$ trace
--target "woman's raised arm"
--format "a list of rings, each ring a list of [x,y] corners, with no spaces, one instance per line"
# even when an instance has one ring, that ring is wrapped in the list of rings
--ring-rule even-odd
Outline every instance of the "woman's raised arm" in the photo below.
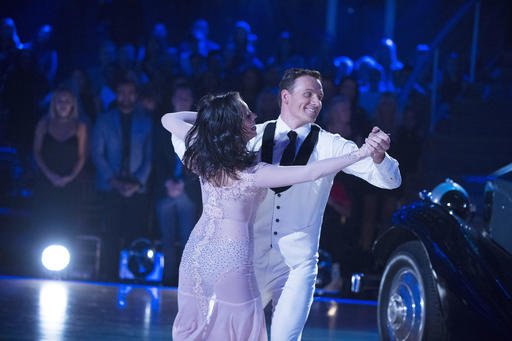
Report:
[[[192,126],[192,124],[195,120],[198,112],[188,111],[181,111],[179,112],[167,113],[161,117],[161,121],[164,128],[173,134],[173,135],[181,140],[185,140],[185,138]]]
[[[344,168],[360,160],[369,156],[371,152],[371,148],[364,144],[361,148],[343,156],[315,161],[309,164],[302,166],[283,166],[271,165],[259,168],[255,173],[255,185],[259,187],[267,187],[269,188],[287,186],[299,183],[314,181],[325,176],[339,172]]]

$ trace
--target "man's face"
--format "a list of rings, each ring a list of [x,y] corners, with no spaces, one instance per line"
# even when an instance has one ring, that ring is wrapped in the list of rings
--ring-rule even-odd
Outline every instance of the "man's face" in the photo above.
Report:
[[[193,101],[193,97],[192,92],[190,89],[180,88],[175,91],[175,92],[171,99],[172,104],[173,106],[173,110],[178,111],[189,111],[192,109]]]
[[[321,81],[311,76],[301,76],[295,80],[294,85],[290,91],[284,89],[281,94],[282,98],[282,112],[287,118],[292,120],[300,125],[311,123],[315,121],[322,107],[323,90]]]
[[[136,104],[137,97],[137,93],[135,88],[135,84],[127,83],[126,84],[122,84],[118,86],[116,94],[117,96],[116,98],[117,104],[121,112],[126,113],[131,112]]]

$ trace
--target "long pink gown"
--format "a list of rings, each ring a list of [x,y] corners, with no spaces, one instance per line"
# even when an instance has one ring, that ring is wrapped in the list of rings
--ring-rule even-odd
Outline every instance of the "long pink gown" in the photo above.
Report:
[[[203,213],[193,230],[184,250],[179,271],[178,300],[178,313],[173,325],[173,340],[220,340],[267,341],[267,336],[264,313],[252,264],[253,248],[251,236],[251,230],[256,209],[265,196],[266,189],[254,186],[254,172],[259,165],[240,173],[240,179],[231,181],[229,185],[222,187],[217,187],[205,181],[201,181],[203,200]]]

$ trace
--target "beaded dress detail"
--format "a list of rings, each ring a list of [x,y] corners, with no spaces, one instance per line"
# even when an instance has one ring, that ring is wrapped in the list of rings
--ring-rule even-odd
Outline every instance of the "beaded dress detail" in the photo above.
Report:
[[[231,180],[226,186],[218,187],[201,179],[203,202],[203,212],[192,232],[183,252],[179,273],[178,300],[179,309],[173,327],[173,340],[267,340],[264,314],[253,268],[252,226],[257,206],[265,197],[266,189],[254,186],[254,171],[263,163],[239,173],[240,180]]]

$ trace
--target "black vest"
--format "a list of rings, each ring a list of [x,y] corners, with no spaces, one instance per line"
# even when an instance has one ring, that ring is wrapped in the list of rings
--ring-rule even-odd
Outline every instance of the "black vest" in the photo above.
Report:
[[[320,129],[319,126],[313,124],[308,135],[302,144],[292,164],[293,165],[306,165],[318,140],[319,133]],[[261,152],[261,160],[266,163],[272,164],[273,157],[274,137],[276,126],[276,122],[267,123],[263,134]],[[284,186],[286,187],[270,188],[276,193],[280,193],[290,188],[292,186]]]

